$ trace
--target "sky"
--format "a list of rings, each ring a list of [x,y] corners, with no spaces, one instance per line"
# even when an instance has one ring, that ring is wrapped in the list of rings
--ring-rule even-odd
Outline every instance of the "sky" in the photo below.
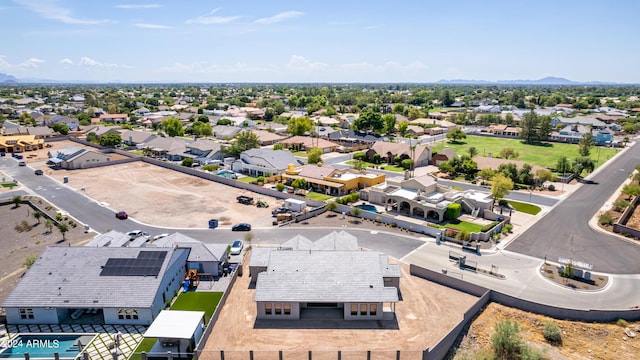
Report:
[[[273,0],[191,0],[185,1],[143,0],[0,0],[0,71],[21,79],[32,78],[64,81],[121,82],[328,82],[339,83],[362,82],[434,82],[442,79],[495,80],[539,79],[550,75],[577,81],[601,81],[640,84],[640,50],[638,46],[640,1],[630,0],[595,1],[587,0],[462,0],[452,1],[412,0],[340,0],[307,1]]]

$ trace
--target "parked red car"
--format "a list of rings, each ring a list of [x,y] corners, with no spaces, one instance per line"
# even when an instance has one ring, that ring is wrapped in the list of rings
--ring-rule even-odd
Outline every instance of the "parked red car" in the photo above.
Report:
[[[123,220],[128,218],[128,214],[124,211],[120,211],[115,214],[116,218],[120,219],[124,219]]]

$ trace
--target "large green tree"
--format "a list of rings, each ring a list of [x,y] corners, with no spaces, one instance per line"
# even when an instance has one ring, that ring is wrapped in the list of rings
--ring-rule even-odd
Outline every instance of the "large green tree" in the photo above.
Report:
[[[313,125],[313,123],[311,119],[307,117],[300,117],[298,118],[292,118],[288,121],[287,126],[287,132],[293,135],[303,135],[306,133],[310,132]]]
[[[492,180],[491,193],[495,201],[499,200],[503,198],[513,189],[514,185],[513,181],[509,178],[500,173],[495,175]]]
[[[594,145],[593,136],[591,133],[585,133],[579,141],[578,143],[580,156],[584,157],[588,157],[590,154],[591,149]]]
[[[380,113],[370,110],[366,110],[361,113],[359,117],[353,121],[352,125],[355,130],[368,132],[371,131],[381,132],[384,128],[384,122]]]
[[[122,143],[122,139],[120,134],[115,132],[108,132],[100,137],[99,142],[101,146],[108,147],[114,147],[121,144]]]
[[[182,122],[179,119],[175,118],[169,118],[162,121],[162,125],[166,134],[170,137],[183,136],[184,134],[184,130]]]
[[[321,162],[322,161],[321,156],[323,151],[319,148],[315,147],[308,151],[308,163],[311,164],[316,164]]]
[[[254,148],[259,148],[259,140],[256,134],[250,131],[242,131],[235,136],[235,142],[229,147],[223,149],[224,152],[229,155],[237,158],[244,151]]]
[[[446,134],[446,138],[450,140],[451,142],[456,143],[460,140],[465,139],[466,139],[466,134],[461,128],[457,127],[455,127]]]
[[[392,133],[395,129],[396,121],[396,117],[392,114],[386,114],[382,116],[382,119],[384,123],[384,129],[385,133]]]
[[[208,122],[203,122],[197,121],[193,123],[191,130],[194,135],[203,136],[211,136],[212,134],[212,128]]]

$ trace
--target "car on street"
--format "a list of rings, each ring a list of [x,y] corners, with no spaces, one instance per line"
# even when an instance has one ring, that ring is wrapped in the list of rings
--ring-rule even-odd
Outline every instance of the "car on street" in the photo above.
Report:
[[[120,211],[115,214],[115,216],[116,218],[121,219],[123,220],[128,218],[128,214],[124,211]]]
[[[241,254],[244,244],[244,242],[243,241],[238,239],[234,241],[230,249],[230,255],[237,255]]]
[[[240,223],[232,226],[232,231],[251,231],[251,225],[247,223]]]
[[[21,161],[17,164],[20,166],[26,166],[27,165],[25,161]]]
[[[43,170],[39,169],[38,169],[34,171],[35,175],[43,175]]]

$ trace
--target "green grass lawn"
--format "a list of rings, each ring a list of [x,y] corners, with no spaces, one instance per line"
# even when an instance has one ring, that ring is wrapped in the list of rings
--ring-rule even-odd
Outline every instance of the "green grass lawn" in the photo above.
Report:
[[[325,201],[329,199],[334,198],[334,196],[327,195],[311,191],[309,191],[306,195],[305,197],[312,200],[321,201]]]
[[[405,170],[401,167],[393,165],[383,164],[375,164],[370,162],[364,161],[362,162],[368,167],[372,167],[377,166],[379,169],[384,170],[395,172],[404,172]],[[346,164],[353,165],[358,161],[356,160],[350,160],[346,162]]]
[[[512,148],[519,153],[519,157],[515,159],[544,167],[554,168],[557,162],[561,157],[565,156],[570,159],[579,158],[578,148],[578,144],[548,143],[541,145],[535,145],[525,144],[521,139],[508,139],[495,137],[467,135],[467,138],[458,143],[442,142],[438,143],[433,146],[433,151],[436,152],[440,151],[447,147],[453,148],[458,155],[468,155],[468,148],[475,147],[478,151],[478,156],[487,156],[491,152],[493,157],[498,157],[500,152],[504,148]],[[615,148],[592,147],[590,157],[596,162],[596,168],[600,166],[620,150]]]
[[[4,182],[6,183],[1,183],[0,185],[3,187],[13,187],[17,186],[17,183],[13,182]]]
[[[140,360],[142,359],[141,354],[141,352],[145,352],[148,354],[151,349],[155,343],[157,339],[153,338],[145,338],[137,347],[129,358],[129,360]]]
[[[437,226],[441,229],[447,229],[445,228],[453,229],[461,231],[465,231],[469,233],[474,232],[481,232],[482,228],[482,226],[478,224],[468,222],[464,221],[461,221],[458,223],[451,222],[443,225],[439,225]]]
[[[304,151],[297,151],[295,152],[292,153],[296,156],[303,157],[308,157],[308,152]]]
[[[236,180],[245,183],[250,183],[257,180],[257,178],[255,177],[248,176],[240,178],[239,178]]]
[[[173,304],[170,309],[175,310],[205,311],[205,323],[209,321],[223,294],[222,292],[188,292],[186,293],[180,293],[178,297]]]
[[[516,201],[508,200],[508,203],[517,211],[529,214],[534,215],[538,214],[541,210],[541,208],[535,205],[527,203],[524,203]]]

